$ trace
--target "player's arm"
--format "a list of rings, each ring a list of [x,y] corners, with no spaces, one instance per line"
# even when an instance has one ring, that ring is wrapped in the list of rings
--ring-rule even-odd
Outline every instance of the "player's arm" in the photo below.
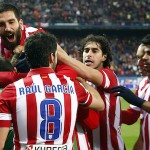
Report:
[[[71,57],[58,45],[57,44],[58,56],[58,60],[63,63],[68,65],[76,71],[80,77],[84,78],[84,79],[89,81],[95,84],[96,85],[101,85],[103,80],[103,75],[97,70],[89,67],[85,65],[81,62]]]
[[[92,96],[92,101],[90,105],[87,107],[98,111],[100,111],[104,110],[104,103],[100,95],[97,90],[92,87],[87,83],[86,83],[84,79],[80,78],[77,79],[81,81],[79,82],[83,84],[82,85],[86,88],[85,89],[89,91]],[[80,93],[82,92],[81,90]]]
[[[141,108],[147,112],[150,113],[150,102],[148,101],[143,101],[141,98],[141,100],[143,103]]]
[[[9,127],[0,127],[0,150],[3,150],[4,148],[4,147],[6,140],[9,130]]]
[[[117,93],[117,94],[114,95],[116,96],[120,96],[129,103],[143,109],[144,110],[150,113],[150,106],[149,102],[147,102],[144,100],[135,95],[131,90],[123,86],[115,86],[117,87],[113,87],[111,91],[114,93],[118,92]]]
[[[5,87],[9,84],[13,83],[13,82],[25,77],[27,74],[28,73],[18,73],[14,70],[15,71],[1,72],[0,73],[0,88],[4,88]]]
[[[89,99],[85,101],[89,101],[87,103],[91,100],[90,104],[86,105],[89,109],[90,108],[95,110],[86,109],[84,104],[84,109],[82,104],[81,106],[81,102],[78,109],[77,120],[78,124],[79,123],[86,128],[90,129],[94,129],[97,128],[97,127],[99,123],[99,117],[98,112],[97,112],[93,110],[102,111],[104,108],[104,103],[98,92],[94,88],[90,86],[89,86],[85,81],[84,86],[89,92],[88,91],[88,95],[87,98]],[[81,95],[84,93],[81,89],[77,87],[77,93],[79,93],[78,96],[79,97],[83,97],[81,98],[85,100],[86,98],[85,98]],[[78,92],[79,90],[80,92]],[[83,81],[82,82],[83,84]]]
[[[10,71],[6,72],[0,72],[0,88],[4,88],[5,87],[9,84],[13,82],[15,78],[14,75],[14,71]]]
[[[16,87],[9,85],[8,86],[4,88],[0,94],[0,150],[3,150],[7,137],[9,130],[11,126],[12,121],[12,117],[10,112],[11,110],[9,106],[10,106],[10,103],[8,101],[13,98],[13,94],[15,93],[11,92],[15,90],[13,89]]]

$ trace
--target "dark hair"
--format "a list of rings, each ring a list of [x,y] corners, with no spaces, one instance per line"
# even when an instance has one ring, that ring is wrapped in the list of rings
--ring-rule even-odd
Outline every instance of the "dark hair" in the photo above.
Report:
[[[31,69],[32,68],[49,67],[49,57],[52,52],[55,56],[55,54],[57,47],[56,37],[53,34],[47,33],[38,32],[30,36],[25,40],[25,44],[24,46],[26,58],[28,63]]]
[[[6,59],[4,57],[0,57],[0,72],[7,71],[13,71],[14,69],[14,68],[10,62]]]
[[[20,20],[20,14],[18,8],[12,4],[8,3],[2,3],[1,1],[0,6],[0,13],[2,13],[8,11],[13,11],[18,21]]]
[[[95,36],[92,34],[89,35],[82,40],[80,44],[81,44],[81,48],[80,49],[82,53],[83,53],[85,45],[89,42],[94,42],[100,45],[101,47],[101,48],[103,55],[107,55],[107,57],[103,64],[104,68],[108,66],[110,67],[110,63],[112,60],[112,52],[108,41],[106,37],[104,36],[98,36],[100,35]]]
[[[150,34],[148,34],[145,36],[144,37],[141,41],[142,44],[146,45],[150,45]]]

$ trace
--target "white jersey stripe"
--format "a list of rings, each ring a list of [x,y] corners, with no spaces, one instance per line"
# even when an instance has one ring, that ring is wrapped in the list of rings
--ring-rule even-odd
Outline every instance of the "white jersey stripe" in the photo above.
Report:
[[[2,113],[0,113],[0,120],[12,120],[12,118],[10,114]]]
[[[107,122],[106,120],[107,124],[107,142],[108,144],[107,145],[108,149],[113,149],[112,146],[111,140],[111,136],[109,135],[111,135],[110,130],[110,125],[111,121],[110,123],[109,118],[108,114],[109,116],[110,106],[111,108],[110,103],[110,94],[104,92],[106,103],[106,116]],[[106,85],[107,85],[107,84],[106,83]]]
[[[26,37],[28,37],[30,32],[34,32],[38,29],[33,27],[29,27],[27,28],[26,29]]]
[[[42,79],[41,79],[40,75],[34,75],[33,77],[32,75],[33,84],[38,85],[40,85],[40,89],[42,92],[43,93],[37,92],[35,94],[37,106],[37,114],[40,114],[40,108],[41,100],[44,100],[45,96],[44,92],[42,91],[44,91]],[[40,117],[42,116],[37,115],[38,119],[37,117],[37,131],[40,131],[40,125],[43,119],[43,118]],[[37,142],[35,143],[44,143],[45,141],[46,140],[42,140],[42,139],[39,132],[37,132]]]
[[[69,147],[71,148],[73,143],[72,142],[72,137],[74,130],[76,119],[75,119],[77,115],[76,112],[77,114],[78,102],[77,97],[75,92],[74,94],[69,95],[71,96],[71,109],[73,110],[71,114],[71,119],[70,130],[67,142],[71,143],[70,144]],[[69,82],[69,78],[68,77],[64,77],[67,81],[68,82],[70,83],[72,87],[74,87],[74,83],[73,82]]]
[[[19,89],[21,84],[24,89],[25,87],[23,80],[22,78],[21,80],[18,80],[20,81],[14,83],[14,84],[16,88],[16,93],[17,91],[16,96],[16,115],[18,126],[18,130],[20,141],[23,143],[21,144],[26,143],[27,139],[27,125],[26,127],[27,123],[27,112],[26,108],[27,108],[26,104],[27,106],[26,101],[26,97],[24,96],[20,96]],[[20,120],[20,118],[24,118],[24,120]],[[24,111],[19,111],[19,109],[21,109]],[[20,113],[17,113],[18,112]]]
[[[93,141],[94,141],[93,145],[93,149],[96,150],[100,150],[99,144],[100,146],[100,139],[99,141],[100,137],[100,133],[99,135],[100,131],[100,129],[98,125],[98,128],[97,128],[92,131],[93,133]]]
[[[52,79],[51,82],[52,80],[52,85],[61,85],[61,83],[59,79],[57,78],[56,74],[52,73],[54,74],[49,74],[50,79]],[[59,100],[61,101],[62,106],[64,106],[64,97],[63,93],[54,93],[54,97]],[[61,143],[62,145],[63,141],[64,128],[63,124],[61,124],[62,128],[62,131],[59,139],[54,141],[54,145],[55,143],[56,145]],[[62,114],[60,119],[61,123],[63,122],[65,118],[64,119],[65,113],[64,107],[62,107]]]
[[[81,145],[83,146],[79,148],[82,150],[83,149],[84,150],[88,150],[88,148],[87,144],[81,144],[83,143],[87,143],[85,136],[79,136],[83,134],[84,134],[83,128],[77,123],[76,124],[78,137],[79,145]]]
[[[110,81],[106,73],[103,71],[103,72],[105,76],[106,82],[104,88],[108,88],[110,85]]]
[[[121,126],[115,126],[115,125],[119,125],[120,123],[120,116],[116,115],[122,113],[120,112],[121,110],[120,100],[118,96],[117,98],[116,103],[117,108],[116,106],[116,113],[115,111],[116,116],[115,114],[115,119],[114,126],[118,132],[119,133],[120,133],[119,135],[118,133],[117,136],[118,142],[119,150],[124,150],[124,147],[122,147],[123,139],[121,137],[121,130]]]

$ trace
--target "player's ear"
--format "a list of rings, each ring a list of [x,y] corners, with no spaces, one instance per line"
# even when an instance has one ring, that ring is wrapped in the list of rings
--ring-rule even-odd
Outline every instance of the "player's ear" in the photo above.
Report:
[[[22,30],[23,30],[23,20],[21,18],[19,21],[19,25]]]
[[[55,59],[54,54],[52,52],[49,57],[49,61],[50,63],[54,63]]]
[[[102,59],[104,62],[107,58],[107,55],[103,55]]]

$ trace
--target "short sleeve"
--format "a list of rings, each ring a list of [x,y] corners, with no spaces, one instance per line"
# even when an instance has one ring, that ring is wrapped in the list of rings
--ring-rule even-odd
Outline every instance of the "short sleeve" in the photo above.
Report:
[[[80,104],[84,106],[89,106],[91,104],[92,100],[92,96],[90,92],[86,89],[85,89],[83,85],[76,80],[74,81],[75,85],[75,88],[77,96],[79,103]]]
[[[0,94],[0,127],[10,127],[11,125],[12,119],[11,115],[10,100],[13,100],[14,98],[14,91],[13,86],[7,86]]]

